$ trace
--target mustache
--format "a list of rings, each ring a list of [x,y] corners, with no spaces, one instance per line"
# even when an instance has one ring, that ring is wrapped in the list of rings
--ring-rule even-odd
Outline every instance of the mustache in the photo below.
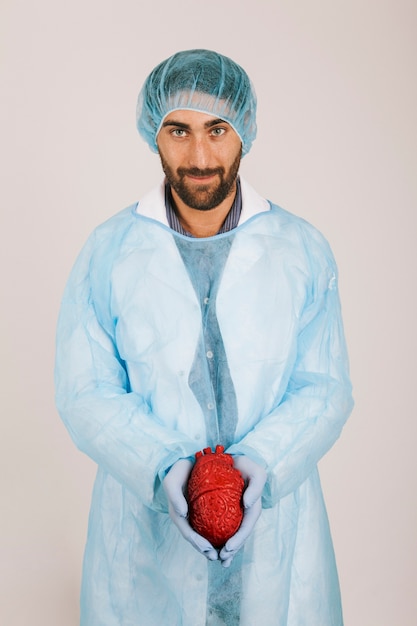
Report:
[[[189,175],[195,177],[200,177],[211,176],[217,174],[223,176],[225,172],[225,168],[221,167],[210,169],[209,168],[205,169],[201,169],[195,167],[191,168],[178,168],[177,171],[178,175],[182,177]]]

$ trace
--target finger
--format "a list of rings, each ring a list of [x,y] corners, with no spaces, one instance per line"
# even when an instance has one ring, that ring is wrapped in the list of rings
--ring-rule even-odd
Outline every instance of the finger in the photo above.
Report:
[[[222,549],[220,553],[220,557],[222,560],[226,560],[231,557],[233,557],[236,553],[243,545],[247,537],[247,535],[242,536],[238,531],[233,537],[229,539],[227,543]]]
[[[192,531],[190,535],[189,541],[193,547],[207,558],[208,560],[213,561],[218,560],[218,553],[216,549],[212,545],[212,544],[199,534]]]
[[[192,529],[187,519],[183,518],[177,518],[175,522],[183,537],[198,551],[209,559],[213,561],[218,559],[218,552],[209,541]]]
[[[241,547],[244,543],[239,541],[236,547],[229,548],[223,547],[219,554],[219,556],[221,563],[224,568],[229,568],[234,558]]]
[[[237,532],[227,541],[220,554],[220,558],[225,559],[227,558],[229,553],[235,553],[239,550],[251,533],[260,515],[262,508],[262,504],[260,499],[258,499],[253,506],[245,510],[242,522]]]
[[[244,509],[243,517],[242,522],[237,532],[249,534],[253,529],[262,511],[262,502],[260,497],[253,504],[253,505]]]
[[[226,563],[225,567],[228,567],[240,547],[240,542],[238,548],[237,546],[236,548],[234,543],[230,548],[229,543],[229,541],[226,548],[226,545],[222,548],[219,554],[219,558],[221,559],[222,563]]]
[[[212,561],[218,560],[219,556],[217,551],[212,545],[199,535],[192,537],[190,541],[191,545],[199,552],[209,560]]]
[[[245,490],[243,497],[243,503],[246,508],[251,507],[262,495],[265,483],[266,474],[260,473],[259,474],[250,476],[247,488]]]
[[[174,488],[178,485],[181,489],[186,485],[192,468],[192,462],[186,459],[180,459],[171,467],[163,481],[163,486],[169,490]]]
[[[251,508],[254,504],[260,497],[262,493],[263,489],[263,483],[262,486],[255,483],[254,479],[251,479],[243,495],[243,505],[245,509]]]
[[[187,501],[182,492],[178,490],[173,496],[171,493],[170,505],[175,515],[178,515],[179,517],[186,518],[188,514],[188,505]]]
[[[221,564],[223,568],[229,568],[233,560],[234,556],[234,555],[224,560],[221,560]]]

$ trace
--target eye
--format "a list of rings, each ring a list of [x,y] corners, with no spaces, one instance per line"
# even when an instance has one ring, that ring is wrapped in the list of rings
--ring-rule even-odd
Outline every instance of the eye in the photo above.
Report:
[[[223,135],[226,131],[226,129],[222,127],[216,127],[210,130],[212,135],[217,137]]]
[[[181,138],[186,136],[187,132],[185,129],[180,128],[176,128],[172,130],[171,133],[174,137],[178,137]]]

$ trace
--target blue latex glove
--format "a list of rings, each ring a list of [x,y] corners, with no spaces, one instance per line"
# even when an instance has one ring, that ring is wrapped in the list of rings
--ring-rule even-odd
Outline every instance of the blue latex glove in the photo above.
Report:
[[[188,521],[188,504],[184,495],[193,463],[185,459],[181,459],[174,464],[167,474],[162,484],[168,500],[169,512],[172,521],[178,528],[183,537],[199,552],[209,560],[213,561],[218,559],[218,552],[209,541],[193,530]]]
[[[243,495],[243,504],[244,510],[242,522],[238,530],[226,543],[219,554],[223,567],[229,567],[238,550],[240,549],[251,533],[261,513],[262,507],[261,497],[267,477],[266,470],[246,456],[235,456],[233,460],[235,468],[239,470],[247,486]]]

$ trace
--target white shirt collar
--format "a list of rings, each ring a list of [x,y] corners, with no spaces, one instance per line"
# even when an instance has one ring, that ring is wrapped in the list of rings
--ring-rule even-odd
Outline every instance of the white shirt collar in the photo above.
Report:
[[[158,221],[167,226],[168,226],[165,205],[165,179],[160,184],[144,196],[139,202],[136,208],[137,213],[144,216]],[[240,225],[252,217],[258,214],[269,210],[270,206],[269,202],[261,196],[240,176],[242,196],[242,210],[239,222]]]

